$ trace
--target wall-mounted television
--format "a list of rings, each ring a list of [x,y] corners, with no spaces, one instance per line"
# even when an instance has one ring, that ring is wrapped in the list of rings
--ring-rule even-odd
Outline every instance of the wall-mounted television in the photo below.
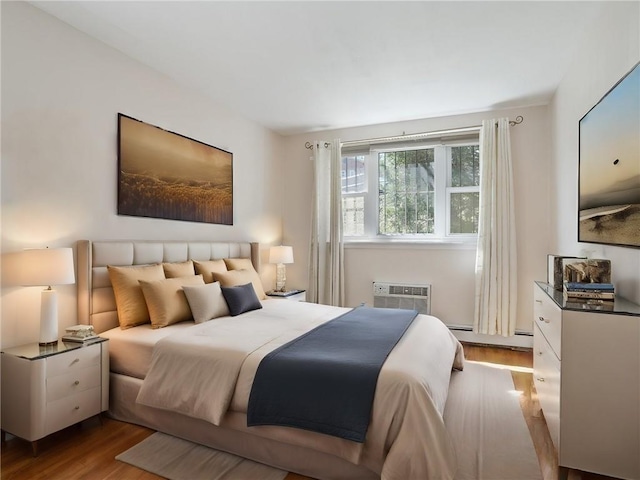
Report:
[[[640,248],[640,61],[623,77],[583,116],[579,122],[578,241],[584,242]]]

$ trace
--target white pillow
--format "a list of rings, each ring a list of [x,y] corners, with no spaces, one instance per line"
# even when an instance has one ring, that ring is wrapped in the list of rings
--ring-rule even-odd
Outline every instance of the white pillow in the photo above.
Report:
[[[222,293],[219,281],[207,284],[194,286],[183,286],[184,292],[187,298],[195,323],[202,323],[215,318],[229,315],[229,309]]]

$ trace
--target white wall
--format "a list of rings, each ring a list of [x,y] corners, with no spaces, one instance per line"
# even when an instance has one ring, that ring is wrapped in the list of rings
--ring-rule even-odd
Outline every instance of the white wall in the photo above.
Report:
[[[588,32],[585,41],[575,55],[550,105],[552,128],[552,182],[551,193],[554,236],[551,243],[554,252],[568,255],[581,253],[586,250],[591,251],[590,256],[597,258],[609,258],[612,262],[612,279],[619,294],[640,304],[640,249],[577,243],[578,125],[580,118],[596,104],[604,94],[640,60],[640,2],[612,2],[605,5],[599,19]]]
[[[173,81],[76,30],[28,4],[20,2],[1,2],[2,86],[2,163],[1,167],[2,229],[2,253],[16,251],[26,247],[73,246],[78,239],[189,239],[250,240],[268,243],[278,241],[281,235],[281,201],[276,174],[281,161],[282,137],[180,86]],[[228,226],[121,216],[117,216],[117,116],[119,112],[234,153],[234,226]],[[2,347],[38,340],[40,287],[4,288],[2,292]],[[76,323],[75,286],[60,286],[60,329]]]
[[[542,106],[445,117],[322,132],[285,137],[286,164],[283,221],[284,242],[294,246],[296,263],[288,268],[288,285],[305,288],[307,281],[308,232],[310,224],[312,172],[310,153],[304,146],[306,141],[340,139],[344,141],[479,125],[482,120],[506,116],[513,119],[518,115],[524,115],[524,123],[511,129],[512,151],[514,163],[515,200],[517,213],[518,277],[519,284],[517,330],[532,331],[532,281],[546,278],[546,255],[549,250],[548,184],[549,168],[549,136],[547,107]],[[348,246],[345,253],[346,298],[348,306],[355,306],[362,302],[372,304],[373,298],[371,285],[373,281],[386,281],[427,282],[433,284],[432,313],[450,325],[471,325],[473,321],[475,250],[471,248],[405,245],[401,246]]]
[[[606,5],[596,25],[588,32],[549,108],[535,107],[463,115],[281,137],[182,86],[29,5],[15,2],[0,2],[2,27],[2,183],[2,253],[34,246],[72,246],[79,238],[127,238],[253,240],[276,243],[284,232],[283,243],[294,245],[296,263],[288,267],[288,286],[306,287],[311,178],[310,151],[303,147],[307,140],[339,138],[349,140],[477,125],[485,118],[524,115],[524,123],[512,129],[516,194],[519,276],[518,330],[531,330],[531,281],[545,278],[547,253],[576,254],[585,248],[613,261],[614,280],[621,294],[640,302],[640,250],[577,243],[577,127],[579,119],[640,58],[639,3],[617,2]],[[234,153],[234,226],[224,226],[116,216],[117,165],[116,144],[116,118],[118,111]],[[430,247],[380,247],[376,245],[346,249],[347,304],[372,303],[371,282],[377,280],[429,282],[434,285],[433,312],[449,324],[470,324],[473,313],[473,250]],[[2,347],[37,340],[40,291],[37,287],[2,289]],[[75,323],[75,287],[61,286],[61,327]]]

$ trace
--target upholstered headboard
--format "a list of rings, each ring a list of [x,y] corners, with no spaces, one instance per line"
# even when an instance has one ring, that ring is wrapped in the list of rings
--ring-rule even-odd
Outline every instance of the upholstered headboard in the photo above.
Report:
[[[114,295],[107,269],[107,265],[121,266],[140,265],[167,262],[179,262],[191,259],[201,261],[229,258],[250,258],[258,274],[261,266],[259,243],[247,242],[206,242],[164,241],[97,241],[81,240],[77,242],[78,292],[78,321],[82,324],[92,324],[97,333],[119,326]]]

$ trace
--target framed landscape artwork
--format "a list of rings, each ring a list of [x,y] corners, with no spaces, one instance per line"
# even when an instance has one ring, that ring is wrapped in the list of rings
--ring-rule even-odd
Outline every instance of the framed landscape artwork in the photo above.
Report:
[[[231,153],[181,135],[156,127],[119,113],[118,118],[118,214],[229,225],[233,225],[233,157]]]
[[[578,241],[640,248],[640,62],[620,80],[579,122],[579,181],[578,192],[579,200]]]

